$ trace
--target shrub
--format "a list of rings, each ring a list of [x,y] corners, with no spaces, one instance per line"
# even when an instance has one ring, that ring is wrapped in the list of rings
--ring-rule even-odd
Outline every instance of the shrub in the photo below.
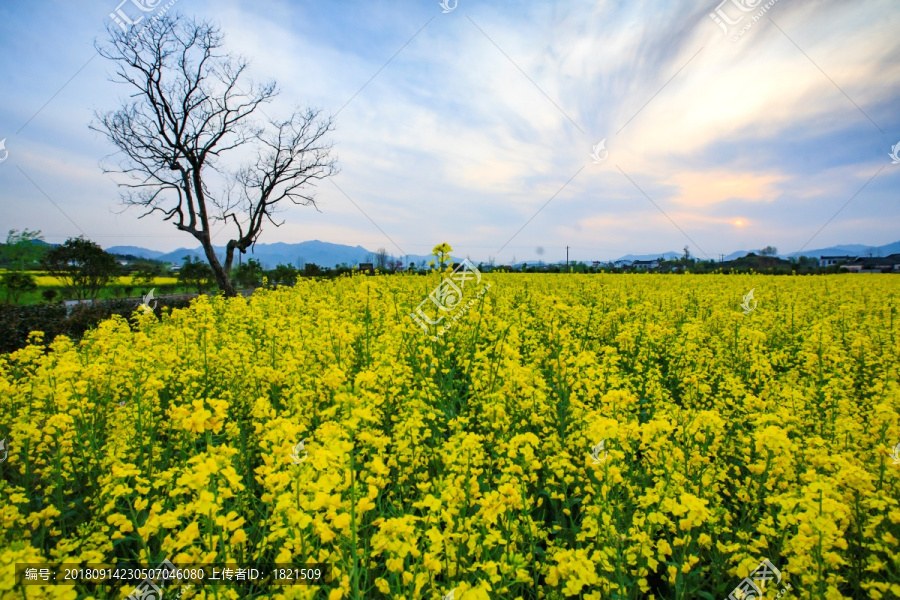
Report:
[[[0,306],[0,353],[7,353],[26,347],[30,332],[35,331],[44,332],[44,340],[47,344],[59,335],[65,335],[73,339],[80,339],[84,333],[112,315],[117,314],[128,320],[138,307],[132,300],[115,300],[96,301],[91,305],[77,305],[70,313],[63,303],[28,306]],[[159,299],[155,311],[156,315],[160,316],[163,307],[182,308],[189,306],[191,300],[173,299]]]

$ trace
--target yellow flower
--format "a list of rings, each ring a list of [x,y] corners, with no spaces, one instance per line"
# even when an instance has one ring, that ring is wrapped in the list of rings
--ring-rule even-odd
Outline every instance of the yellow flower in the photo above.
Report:
[[[234,532],[230,540],[230,544],[235,545],[235,546],[246,542],[248,538],[247,538],[246,534],[243,529],[239,529]]]
[[[240,299],[206,294],[158,319],[108,318],[77,339],[31,334],[32,345],[0,357],[0,430],[8,456],[0,468],[0,564],[90,564],[108,561],[187,564],[196,562],[328,564],[330,597],[350,597],[359,572],[380,595],[419,599],[455,592],[459,600],[532,594],[544,598],[675,597],[681,589],[704,589],[718,564],[730,590],[768,558],[789,583],[827,597],[900,598],[891,568],[900,548],[897,472],[889,453],[900,440],[900,398],[896,282],[891,278],[841,276],[785,277],[742,273],[695,275],[571,273],[505,274],[481,269],[480,282],[447,275],[312,278]],[[418,308],[452,326],[435,342],[409,314]],[[30,596],[75,599],[74,587],[35,585]],[[320,586],[296,585],[270,591],[278,599],[312,597]],[[450,266],[450,245],[439,244],[432,265]],[[749,316],[739,303],[752,287],[759,305]],[[290,450],[303,439],[310,457],[295,465]],[[594,465],[589,453],[603,439],[608,457]],[[443,311],[428,296],[450,303],[461,293],[457,310]],[[0,590],[14,589],[12,571],[0,574]]]
[[[340,600],[344,594],[342,588],[335,588],[330,591],[328,596],[328,600]]]

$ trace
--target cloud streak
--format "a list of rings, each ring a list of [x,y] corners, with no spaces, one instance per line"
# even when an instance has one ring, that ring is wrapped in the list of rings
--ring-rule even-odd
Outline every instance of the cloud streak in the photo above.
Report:
[[[839,208],[885,162],[891,145],[900,141],[900,119],[894,110],[900,93],[899,43],[891,26],[900,15],[897,3],[875,0],[810,4],[782,0],[736,44],[707,16],[716,7],[681,1],[508,3],[501,5],[461,2],[454,12],[442,15],[439,5],[411,7],[399,2],[351,2],[337,6],[266,1],[259,5],[183,0],[178,8],[220,22],[230,47],[252,58],[255,79],[277,78],[284,93],[266,112],[276,117],[296,104],[313,104],[338,115],[335,142],[343,171],[335,181],[370,217],[369,221],[332,185],[319,185],[319,212],[296,207],[282,214],[287,225],[265,230],[261,242],[302,241],[318,230],[332,242],[401,248],[417,253],[445,239],[463,254],[485,258],[531,218],[499,260],[533,260],[528,248],[547,247],[543,260],[558,260],[565,245],[577,245],[585,261],[682,247],[686,236],[712,255],[734,251],[737,219],[743,245],[798,250],[824,218],[810,219],[810,206]],[[79,181],[59,205],[78,211],[77,221],[99,239],[125,232],[159,237],[144,244],[164,251],[192,243],[164,224],[126,213],[115,218],[115,183],[90,167],[110,151],[80,122],[94,108],[112,108],[120,91],[104,81],[111,65],[90,65],[25,129],[16,144],[30,149],[0,166],[3,203],[38,201],[34,187],[15,181],[10,163],[19,159],[46,189],[67,189],[66,181]],[[2,71],[18,84],[16,95],[0,90],[0,137],[20,126],[30,107],[46,103],[51,86],[36,83],[42,78],[64,82],[68,72],[43,51],[41,36],[56,36],[61,47],[80,48],[102,31],[108,3],[91,0],[87,9],[61,6],[63,27],[48,30],[39,11],[23,6],[6,6],[1,34],[23,31],[24,42],[35,41],[37,51],[24,55],[10,35],[0,35]],[[896,196],[900,173],[888,168],[816,237],[816,243],[889,243],[897,236],[883,222],[900,218]],[[10,228],[43,227],[39,217],[20,207],[11,211]],[[602,165],[591,165],[590,148],[605,137],[611,157]],[[536,211],[581,167],[584,171],[535,217]],[[672,220],[668,220],[621,174],[626,172]],[[53,224],[54,233],[67,234],[63,222]],[[68,77],[81,65],[70,60]]]

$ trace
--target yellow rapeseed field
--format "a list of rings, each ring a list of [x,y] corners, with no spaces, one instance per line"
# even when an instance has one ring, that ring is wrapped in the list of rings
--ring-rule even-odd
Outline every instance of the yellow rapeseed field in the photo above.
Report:
[[[27,273],[33,276],[36,284],[42,287],[61,287],[65,285],[63,281],[56,277],[42,271],[29,271]],[[131,275],[120,276],[112,277],[107,285],[112,286],[117,285],[121,286],[130,285],[137,285],[136,277]],[[157,285],[173,285],[178,283],[177,277],[156,276],[148,283],[144,283],[146,287]],[[5,271],[0,270],[0,275]]]
[[[137,585],[15,586],[15,563],[194,563],[329,564],[333,579],[321,585],[199,585],[176,592],[187,598],[358,599],[726,599],[766,559],[781,572],[763,587],[766,599],[900,598],[900,461],[890,455],[900,440],[900,319],[896,276],[847,276],[483,274],[490,287],[437,342],[408,316],[441,281],[432,276],[350,277],[258,292],[250,298],[199,297],[188,310],[104,322],[77,344],[63,337],[0,357],[0,431],[9,454],[0,467],[0,598],[125,598]],[[746,315],[739,305],[752,288],[755,308]]]

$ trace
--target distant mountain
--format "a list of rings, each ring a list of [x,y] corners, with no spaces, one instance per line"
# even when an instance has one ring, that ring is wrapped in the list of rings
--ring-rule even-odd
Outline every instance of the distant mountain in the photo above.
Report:
[[[900,241],[880,246],[870,246],[858,244],[840,245],[826,248],[792,253],[789,257],[803,256],[820,258],[822,256],[840,256],[844,255],[857,256],[868,256],[870,252],[872,256],[881,257],[896,253],[900,253]]]
[[[838,245],[826,248],[777,255],[779,258],[786,259],[802,256],[818,258],[822,256],[841,256],[845,255],[854,256],[868,256],[871,251],[872,256],[881,257],[896,253],[900,253],[900,241],[882,246],[869,246],[860,244]],[[758,249],[749,251],[745,250],[734,252],[724,257],[724,261],[733,261],[744,257],[752,252],[759,255],[761,250]]]
[[[265,269],[275,268],[279,263],[288,264],[301,268],[306,264],[313,264],[330,268],[342,263],[355,266],[362,262],[375,262],[375,253],[361,246],[351,246],[314,240],[291,244],[281,242],[270,244],[258,244],[241,257],[245,261],[251,258],[258,260]],[[167,253],[131,246],[115,246],[105,249],[111,253],[132,255],[172,263],[181,264],[187,255],[199,260],[205,260],[205,252],[199,247],[194,249],[182,248]],[[423,259],[427,262],[433,259],[432,255],[410,255],[399,257],[407,266],[409,262],[419,263]],[[226,248],[222,246],[214,246],[215,254],[224,261]],[[239,260],[236,252],[235,263]]]
[[[640,260],[644,261],[651,260],[656,260],[662,258],[665,260],[674,260],[682,257],[684,253],[668,252],[663,253],[638,255],[629,254],[621,257],[616,261],[632,261]]]
[[[106,251],[113,254],[138,256],[139,258],[152,259],[157,259],[165,253],[134,246],[113,246],[115,247],[106,248]]]
[[[818,258],[823,255],[851,255],[855,256],[864,254],[869,251],[875,251],[876,247],[869,246],[858,244],[853,244],[849,245],[839,245],[823,249],[809,250],[792,253],[788,256],[805,256]]]
[[[314,240],[291,244],[282,242],[267,244],[258,244],[244,256],[243,260],[254,257],[267,269],[271,269],[281,263],[301,268],[309,262],[328,268],[343,263],[354,267],[362,262],[375,262],[374,252],[360,246],[351,246]],[[778,256],[785,259],[802,255],[816,258],[826,255],[879,256],[886,256],[900,252],[900,241],[880,246],[869,246],[858,244],[841,245]],[[113,246],[105,250],[117,254],[125,254],[172,263],[181,264],[187,255],[205,261],[205,255],[200,247],[193,249],[183,248],[166,253],[135,246]],[[684,254],[677,252],[664,252],[649,254],[628,254],[617,259],[625,261],[665,259],[672,260],[681,258]],[[407,266],[411,261],[418,265],[424,260],[426,265],[434,258],[430,255],[408,255],[399,257]],[[759,254],[759,250],[734,252],[724,257],[727,262],[741,258],[752,252]],[[225,247],[216,245],[215,252],[224,261]],[[533,266],[540,261],[518,261],[516,266],[526,263]],[[462,258],[452,257],[453,262],[460,262]],[[555,264],[565,264],[564,260]]]
[[[878,247],[878,249],[882,254],[882,256],[887,256],[893,254],[900,253],[900,241]]]
[[[761,248],[756,250],[751,250],[749,251],[745,250],[734,252],[728,255],[724,256],[724,261],[728,262],[743,258],[751,253],[761,257]],[[776,257],[787,260],[791,256],[778,254]]]

